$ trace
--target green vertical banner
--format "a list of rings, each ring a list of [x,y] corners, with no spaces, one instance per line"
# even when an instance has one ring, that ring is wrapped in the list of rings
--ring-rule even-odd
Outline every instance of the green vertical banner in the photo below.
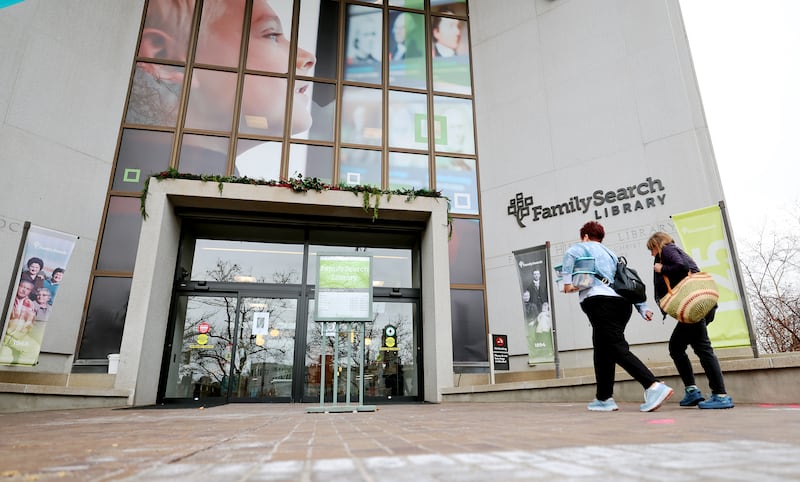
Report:
[[[518,275],[526,335],[528,344],[528,362],[530,366],[540,363],[554,363],[556,358],[555,347],[556,343],[550,301],[551,285],[548,264],[549,257],[546,244],[540,246],[514,252]]]
[[[708,327],[709,336],[715,348],[730,347],[751,346],[741,295],[743,291],[737,282],[732,259],[730,246],[726,238],[720,206],[716,205],[701,209],[671,216],[684,249],[695,261],[701,270],[712,274],[719,290],[719,306],[714,321]]]

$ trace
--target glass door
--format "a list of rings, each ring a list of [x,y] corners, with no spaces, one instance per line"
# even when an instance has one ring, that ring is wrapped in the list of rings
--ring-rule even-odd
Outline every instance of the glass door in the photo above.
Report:
[[[236,341],[236,308],[239,297],[234,293],[216,293],[212,296],[196,295],[179,295],[176,300],[176,314],[172,338],[168,343],[169,354],[166,385],[163,397],[171,399],[190,399],[196,401],[224,401],[227,396],[233,347]]]
[[[240,296],[236,293],[211,293],[207,295],[177,295],[175,327],[169,347],[170,352],[163,398],[207,402],[226,402],[232,399],[259,401],[287,401],[291,400],[295,346],[295,334],[298,300],[294,298]]]
[[[332,402],[335,388],[338,402],[343,403],[349,397],[354,404],[358,402],[361,364],[364,364],[364,402],[369,403],[393,401],[417,401],[420,396],[420,345],[415,321],[417,317],[418,304],[416,300],[402,299],[381,301],[378,297],[373,305],[374,320],[363,324],[364,354],[360,354],[361,323],[338,323],[338,331],[335,323],[313,321],[314,299],[309,300],[305,365],[306,372],[303,402],[319,402],[323,371],[325,375],[325,402]],[[338,380],[334,380],[334,373],[338,375]]]
[[[295,344],[295,334],[298,299],[275,298],[241,297],[239,305],[239,326],[237,330],[237,343],[232,362],[233,372],[230,397],[236,399],[278,399],[290,402],[292,390]]]

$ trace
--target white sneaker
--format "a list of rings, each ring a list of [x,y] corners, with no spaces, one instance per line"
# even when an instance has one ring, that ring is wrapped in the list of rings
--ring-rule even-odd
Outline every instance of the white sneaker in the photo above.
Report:
[[[658,382],[656,386],[645,390],[645,403],[640,406],[640,411],[645,412],[651,412],[657,410],[663,403],[665,401],[671,397],[674,390],[662,382]]]
[[[615,402],[613,398],[608,398],[607,400],[603,401],[596,399],[589,403],[587,407],[589,411],[610,412],[619,410],[619,408]]]

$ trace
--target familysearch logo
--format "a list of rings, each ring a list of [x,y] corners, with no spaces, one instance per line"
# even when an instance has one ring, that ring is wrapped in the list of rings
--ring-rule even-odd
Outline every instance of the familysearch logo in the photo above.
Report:
[[[523,228],[527,227],[523,222],[529,215],[533,222],[553,217],[576,213],[587,214],[590,209],[594,208],[594,219],[596,220],[629,213],[664,205],[666,197],[665,189],[661,180],[647,177],[643,182],[606,191],[601,189],[595,191],[590,195],[583,196],[573,195],[567,201],[547,206],[535,203],[532,195],[527,196],[521,192],[511,199],[507,208],[508,216],[514,216],[519,226]]]

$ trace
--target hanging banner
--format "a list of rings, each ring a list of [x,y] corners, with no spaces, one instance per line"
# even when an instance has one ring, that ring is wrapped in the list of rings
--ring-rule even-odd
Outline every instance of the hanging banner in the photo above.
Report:
[[[315,321],[372,321],[373,314],[372,293],[372,257],[365,255],[327,255],[319,254],[317,258],[317,283],[315,293]]]
[[[529,352],[529,364],[555,362],[553,325],[549,294],[550,292],[546,245],[541,246],[514,252],[520,286],[520,293]]]
[[[76,236],[32,225],[23,237],[23,247],[21,259],[17,259],[18,271],[15,275],[10,297],[4,311],[6,315],[2,340],[0,344],[0,364],[33,366],[37,364],[45,331],[48,323],[58,322],[57,307],[57,293],[65,275],[67,266],[78,237]]]
[[[724,227],[719,205],[671,216],[678,233],[683,248],[695,261],[701,270],[712,274],[719,290],[719,306],[714,320],[707,328],[714,348],[750,346],[751,342],[743,309],[741,295],[742,291],[738,285],[734,270],[730,246],[724,234]]]

